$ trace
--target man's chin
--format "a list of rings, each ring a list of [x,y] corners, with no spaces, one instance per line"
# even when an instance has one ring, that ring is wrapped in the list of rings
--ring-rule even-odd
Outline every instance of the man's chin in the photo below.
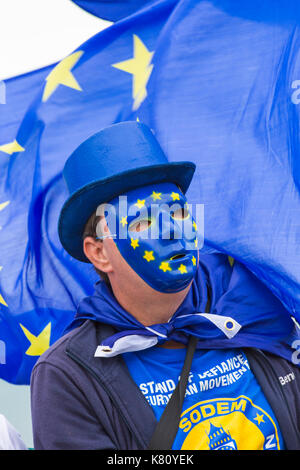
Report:
[[[183,279],[178,280],[174,279],[173,282],[158,286],[157,281],[152,283],[151,281],[143,279],[145,283],[155,291],[160,293],[163,294],[176,294],[182,292],[186,289],[188,291],[192,284],[194,279],[194,275],[190,276],[183,280]]]

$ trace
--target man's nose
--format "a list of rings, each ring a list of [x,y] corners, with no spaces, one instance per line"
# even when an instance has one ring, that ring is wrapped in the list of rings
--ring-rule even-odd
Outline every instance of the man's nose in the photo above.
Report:
[[[167,239],[172,240],[181,238],[181,228],[178,223],[171,218],[167,221],[162,220],[161,233],[161,238],[163,239]]]

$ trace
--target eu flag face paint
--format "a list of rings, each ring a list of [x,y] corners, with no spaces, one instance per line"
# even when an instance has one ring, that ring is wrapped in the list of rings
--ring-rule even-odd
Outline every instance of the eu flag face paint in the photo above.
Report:
[[[147,186],[133,190],[115,198],[97,210],[98,215],[103,211],[110,233],[123,257],[135,272],[149,285],[156,290],[167,293],[177,292],[182,290],[189,285],[195,274],[198,262],[198,257],[196,224],[189,211],[186,198],[174,183],[161,183],[151,186]]]

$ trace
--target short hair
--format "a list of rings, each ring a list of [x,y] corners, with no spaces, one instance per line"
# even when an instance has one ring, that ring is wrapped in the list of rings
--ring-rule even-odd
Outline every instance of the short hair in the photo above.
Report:
[[[92,237],[95,239],[97,238],[97,234],[96,229],[97,229],[97,225],[100,219],[100,216],[96,214],[96,210],[89,218],[85,225],[82,237],[83,241],[86,237]],[[110,287],[110,283],[108,275],[94,266],[94,268],[96,272],[105,283]]]

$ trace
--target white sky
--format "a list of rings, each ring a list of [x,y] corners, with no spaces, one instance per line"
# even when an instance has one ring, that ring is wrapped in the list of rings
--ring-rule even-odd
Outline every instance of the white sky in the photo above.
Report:
[[[70,0],[0,0],[0,80],[5,79],[49,65],[62,59],[90,37],[111,24],[84,11]]]

